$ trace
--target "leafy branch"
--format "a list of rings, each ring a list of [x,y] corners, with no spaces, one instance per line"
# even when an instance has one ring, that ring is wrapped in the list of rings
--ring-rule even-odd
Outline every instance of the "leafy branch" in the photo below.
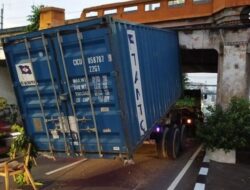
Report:
[[[197,134],[199,138],[204,144],[206,148],[214,150],[215,149],[223,149],[226,151],[233,149],[237,149],[248,148],[250,141],[250,103],[247,99],[233,97],[227,109],[223,110],[220,106],[214,108],[210,107],[209,110],[211,114],[207,119],[207,123],[203,126],[199,126],[198,129]]]
[[[27,26],[26,31],[29,32],[37,31],[39,29],[40,17],[41,9],[44,8],[44,5],[37,5],[39,6],[32,5],[31,7],[32,11],[31,12],[32,14],[27,16],[27,20],[30,24]]]

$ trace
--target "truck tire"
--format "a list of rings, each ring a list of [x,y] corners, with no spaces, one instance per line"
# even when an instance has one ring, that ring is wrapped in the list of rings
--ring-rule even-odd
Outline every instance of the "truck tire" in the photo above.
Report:
[[[181,139],[180,141],[181,134],[180,129],[176,126],[172,126],[170,130],[168,135],[167,146],[167,153],[168,157],[172,159],[176,159],[179,155],[181,147]]]
[[[181,143],[180,147],[181,151],[185,150],[185,146],[186,142],[185,143],[187,135],[187,130],[186,125],[182,124],[181,127],[180,144]]]
[[[158,136],[160,137],[156,139],[156,146],[158,157],[161,159],[166,159],[168,158],[167,149],[167,141],[169,129],[168,127],[165,127],[161,136]]]

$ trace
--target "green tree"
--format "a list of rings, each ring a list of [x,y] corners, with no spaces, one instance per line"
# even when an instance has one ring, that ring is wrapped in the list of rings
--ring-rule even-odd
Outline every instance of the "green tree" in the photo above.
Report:
[[[28,32],[37,31],[39,29],[40,15],[41,9],[45,6],[43,5],[39,5],[37,6],[33,5],[31,6],[32,12],[31,10],[31,15],[29,15],[27,16],[27,20],[30,24],[27,26],[26,31]]]
[[[205,147],[212,150],[217,149],[223,149],[227,151],[234,149],[249,149],[250,143],[250,102],[248,99],[233,97],[230,102],[229,106],[225,109],[218,105],[214,108],[212,107],[208,108],[211,113],[211,115],[207,117],[207,121],[203,126],[199,126],[197,132],[198,137],[200,141],[204,143]]]

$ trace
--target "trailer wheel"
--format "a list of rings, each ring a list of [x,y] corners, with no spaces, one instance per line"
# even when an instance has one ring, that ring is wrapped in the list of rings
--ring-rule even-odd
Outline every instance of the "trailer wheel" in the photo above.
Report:
[[[169,131],[169,135],[167,147],[167,151],[168,157],[172,159],[176,159],[178,156],[180,152],[181,146],[181,142],[180,138],[181,134],[180,133],[180,129],[178,127],[174,126],[175,127],[171,127],[171,131]]]
[[[161,136],[158,136],[160,137],[156,139],[156,147],[158,156],[160,159],[164,159],[168,158],[167,149],[167,141],[169,129],[168,127],[165,127],[163,132]]]
[[[181,145],[180,148],[182,152],[185,148],[186,141],[185,143],[187,135],[187,130],[186,125],[182,124],[181,126],[181,130],[180,141]]]

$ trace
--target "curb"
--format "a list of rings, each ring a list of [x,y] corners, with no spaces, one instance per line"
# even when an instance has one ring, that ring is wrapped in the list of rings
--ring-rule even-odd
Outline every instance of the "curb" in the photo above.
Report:
[[[206,156],[208,155],[205,155],[202,162],[199,172],[199,174],[196,181],[194,188],[194,190],[205,190],[206,182],[207,177],[209,169],[209,163],[210,161],[208,157]]]

